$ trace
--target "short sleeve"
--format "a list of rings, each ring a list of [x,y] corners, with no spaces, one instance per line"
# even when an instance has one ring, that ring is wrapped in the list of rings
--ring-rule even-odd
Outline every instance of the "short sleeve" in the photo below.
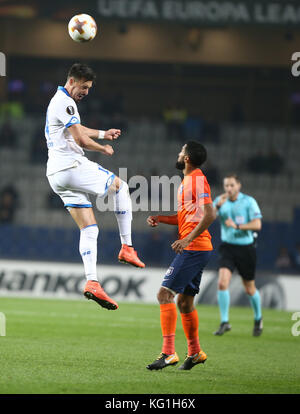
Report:
[[[262,218],[262,214],[257,202],[256,201],[254,198],[250,197],[249,200],[249,215],[250,221],[255,219],[259,219]]]
[[[63,123],[66,128],[70,127],[71,125],[80,124],[80,118],[77,107],[74,101],[70,99],[63,99],[59,104],[57,110],[57,118]]]
[[[204,204],[210,204],[212,203],[211,192],[210,187],[206,178],[205,176],[204,179],[204,194],[200,195],[205,199]]]
[[[196,176],[197,182],[197,184],[193,186],[194,194],[195,197],[199,205],[209,204],[212,203],[210,186],[209,185],[207,180],[205,176]]]

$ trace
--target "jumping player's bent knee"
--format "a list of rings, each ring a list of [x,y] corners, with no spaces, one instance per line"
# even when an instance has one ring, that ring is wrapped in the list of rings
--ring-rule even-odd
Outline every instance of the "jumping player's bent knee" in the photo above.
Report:
[[[112,185],[110,187],[110,191],[117,192],[120,190],[123,185],[124,182],[118,177],[116,176],[113,181]]]

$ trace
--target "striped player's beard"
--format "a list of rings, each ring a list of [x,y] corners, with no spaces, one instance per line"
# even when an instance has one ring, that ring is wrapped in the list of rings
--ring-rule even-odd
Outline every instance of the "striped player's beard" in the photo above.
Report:
[[[181,171],[184,170],[185,166],[185,163],[182,161],[177,161],[175,166],[176,168],[177,169]]]

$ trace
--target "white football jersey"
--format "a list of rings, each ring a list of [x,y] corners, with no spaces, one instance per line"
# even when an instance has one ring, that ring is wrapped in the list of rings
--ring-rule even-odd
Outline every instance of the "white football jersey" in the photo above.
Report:
[[[64,87],[59,86],[56,93],[51,100],[48,107],[46,118],[45,133],[48,149],[47,176],[66,169],[72,167],[76,161],[80,161],[84,155],[84,151],[75,141],[68,129],[71,125],[78,124],[80,123],[80,116],[75,102]]]

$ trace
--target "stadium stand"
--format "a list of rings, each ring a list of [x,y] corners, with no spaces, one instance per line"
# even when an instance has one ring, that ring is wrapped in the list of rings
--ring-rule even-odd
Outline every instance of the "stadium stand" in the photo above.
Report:
[[[208,151],[209,162],[217,168],[220,177],[229,172],[234,171],[240,175],[245,192],[254,196],[261,206],[264,218],[264,224],[258,238],[258,267],[263,268],[274,268],[278,252],[283,245],[291,252],[299,242],[297,238],[300,228],[300,221],[295,209],[300,205],[300,194],[297,190],[300,184],[299,163],[300,150],[299,141],[299,129],[295,128],[289,130],[281,127],[249,124],[237,125],[233,123],[221,123],[220,128],[220,143],[202,136]],[[78,230],[74,230],[74,224],[68,213],[62,208],[62,204],[58,197],[50,203],[49,198],[51,191],[45,175],[45,164],[41,161],[32,161],[32,144],[38,130],[43,143],[43,117],[37,115],[14,120],[13,125],[15,131],[24,131],[16,134],[16,146],[1,148],[0,161],[1,189],[13,183],[18,195],[18,203],[13,224],[2,224],[1,255],[8,258],[16,257],[45,260],[78,261],[77,249]],[[119,175],[119,168],[128,168],[128,182],[132,176],[141,175],[147,178],[149,183],[151,175],[168,176],[178,175],[174,164],[182,143],[171,140],[167,133],[167,127],[164,121],[142,118],[129,120],[127,128],[119,142],[114,143],[115,155],[109,159],[90,153],[86,155]],[[145,260],[150,264],[163,266],[173,254],[168,245],[176,236],[173,228],[166,225],[158,237],[145,224],[148,211],[139,211],[134,214],[133,228],[135,240]],[[101,253],[104,262],[113,263],[119,244],[115,218],[113,212],[100,212],[96,211],[101,230]],[[289,162],[277,173],[272,171],[259,173],[248,168],[248,159],[258,156],[256,148],[260,148],[260,154],[265,157],[274,149],[279,157],[288,156]],[[215,246],[219,244],[219,233],[218,224],[214,223],[211,228]],[[221,179],[218,185],[211,186],[213,197],[222,192]],[[157,254],[150,254],[148,249],[150,242]],[[210,265],[215,267],[215,259]]]

